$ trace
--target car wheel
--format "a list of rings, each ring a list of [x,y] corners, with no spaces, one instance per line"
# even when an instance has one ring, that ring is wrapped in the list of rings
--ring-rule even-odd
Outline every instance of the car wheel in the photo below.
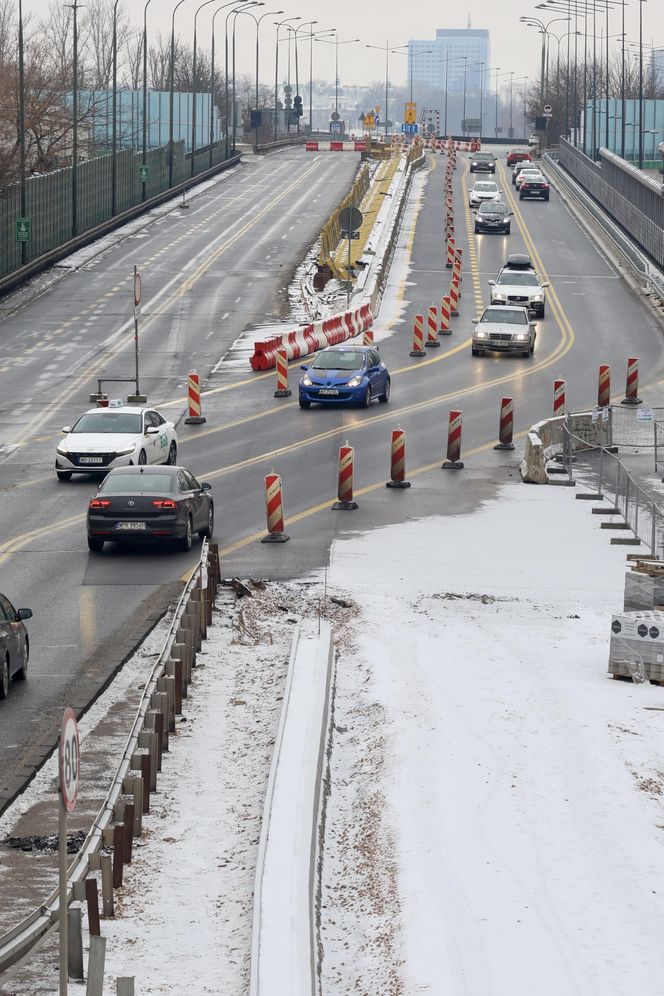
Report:
[[[191,516],[189,516],[187,520],[187,527],[185,535],[180,541],[180,548],[186,552],[190,551],[192,547],[193,535],[193,526]]]
[[[385,387],[383,394],[379,396],[379,402],[384,404],[389,402],[391,387],[390,378],[386,378]]]
[[[147,464],[147,457],[145,452],[142,448],[138,457],[138,462],[137,460],[138,465],[143,466]]]
[[[212,502],[210,504],[208,514],[208,519],[206,527],[198,531],[198,534],[201,539],[212,538],[214,529],[214,508]]]
[[[9,673],[9,658],[6,656],[0,671],[0,700],[7,698],[9,691],[9,682],[10,678]]]
[[[524,196],[520,191],[519,195],[519,199],[522,200],[524,199]]]
[[[474,230],[474,234],[476,234],[476,235],[480,233],[480,230],[478,226],[476,225],[475,224]]]
[[[544,201],[548,202],[549,201],[549,197],[548,195],[544,197]]]
[[[531,345],[529,353],[530,358],[534,357],[534,341]]]
[[[177,446],[174,440],[170,443],[169,451],[167,461],[166,460],[167,465],[173,466],[177,464]]]
[[[544,318],[545,316],[545,304],[542,304],[542,305],[538,312],[538,317],[540,318]]]
[[[311,402],[307,400],[300,398],[299,401],[299,405],[301,409],[309,409],[311,405]]]
[[[475,348],[471,348],[471,352],[473,357],[479,357],[481,354],[481,350]]]
[[[60,481],[70,481],[72,477],[72,471],[64,471],[56,470],[57,479]]]
[[[104,540],[100,538],[88,536],[87,541],[89,550],[92,552],[98,553],[102,552],[104,544]]]
[[[29,642],[27,638],[24,645],[23,664],[16,674],[16,678],[21,681],[26,680],[28,675],[29,651]]]
[[[370,404],[372,399],[371,394],[371,387],[369,384],[366,389],[364,394],[361,399],[359,405],[362,408],[368,408]]]

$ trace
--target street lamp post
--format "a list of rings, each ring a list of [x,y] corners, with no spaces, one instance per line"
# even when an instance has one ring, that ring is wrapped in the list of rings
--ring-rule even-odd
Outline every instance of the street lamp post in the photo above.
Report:
[[[23,33],[22,0],[19,0],[18,13],[18,56],[19,90],[18,120],[19,130],[19,172],[20,194],[20,215],[23,220],[26,216],[27,210],[26,163],[25,148],[25,104],[24,81],[24,58]],[[23,240],[20,244],[21,250],[21,265],[25,264],[27,260],[27,243]]]
[[[242,2],[242,0],[230,0],[230,1],[218,7],[213,13],[211,24],[211,98],[209,132],[209,166],[212,167],[213,163],[214,119],[216,77],[215,64],[215,21],[217,16],[222,10],[226,9],[230,6],[237,6],[237,2]],[[224,153],[226,159],[228,155],[228,141],[227,143],[228,123],[226,119],[226,131]]]
[[[385,101],[385,137],[387,138],[389,124],[388,126],[389,115],[388,111],[389,91],[389,53],[398,51],[408,47],[406,45],[398,46],[390,46],[389,43],[385,46],[379,46],[366,43],[365,47],[381,51],[385,51],[386,59]]]
[[[196,10],[194,14],[193,49],[192,74],[192,118],[191,165],[190,174],[192,178],[195,174],[196,130],[196,87],[197,83],[196,79],[197,65],[197,20],[200,10],[215,0],[203,0]]]
[[[276,23],[276,27],[275,64],[275,78],[274,101],[274,142],[277,138],[278,108],[278,56],[279,52],[278,48],[280,27],[285,24],[289,24],[295,21],[301,20],[301,17],[297,16],[288,18]]]
[[[112,139],[111,162],[111,213],[113,217],[117,214],[117,8],[120,0],[115,0],[113,11],[112,54]]]
[[[142,159],[143,167],[147,162],[147,10],[152,0],[146,0],[143,13],[143,116]],[[147,195],[147,185],[144,180],[142,183],[142,200],[145,200]]]
[[[316,37],[316,41],[323,42],[327,44],[334,44],[335,48],[335,110],[332,119],[336,121],[340,119],[338,108],[339,76],[339,57],[338,52],[339,46],[358,42],[360,38],[352,39],[347,39],[343,41],[339,41],[338,36],[338,28],[331,29],[335,35],[334,41],[328,41],[328,39]]]
[[[462,136],[465,137],[466,129],[466,97],[467,75],[467,56],[462,56],[464,64],[463,85],[463,94],[462,127]]]
[[[494,137],[497,138],[498,134],[498,73],[501,67],[493,67],[496,74],[495,81],[495,116],[494,133]]]
[[[643,18],[642,14],[643,10],[643,4],[647,0],[638,0],[639,6],[639,110],[638,114],[639,136],[639,169],[643,169]]]
[[[280,10],[266,12],[257,18],[251,11],[245,10],[246,14],[254,20],[256,27],[255,58],[255,110],[258,111],[259,97],[259,38],[260,24],[264,17],[278,15],[285,12]],[[258,146],[258,127],[256,124],[255,135],[255,142]]]
[[[294,39],[295,72],[296,94],[296,98],[299,97],[299,65],[298,60],[297,37],[298,32],[301,28],[306,26],[310,27],[317,23],[317,20],[310,20],[312,21],[299,23],[296,28],[288,28],[293,33]],[[297,122],[297,132],[300,133],[300,117],[298,113]],[[298,110],[300,109],[297,104]]]
[[[174,73],[175,51],[175,15],[178,9],[186,0],[178,0],[172,12],[171,48],[170,49],[170,79],[169,102],[169,187],[173,187],[174,173]],[[115,126],[115,115],[114,117],[114,128]]]
[[[78,17],[78,0],[74,0],[73,4],[67,5],[73,9],[73,92],[72,96],[73,110],[72,153],[72,183],[71,187],[72,205],[72,238],[78,234],[77,187],[78,159]]]
[[[254,6],[264,6],[264,0],[249,0],[245,7],[241,7],[232,11],[233,17],[232,42],[232,142],[232,154],[235,155],[236,149],[236,128],[237,120],[236,109],[237,105],[236,94],[236,63],[235,59],[236,53],[235,39],[236,33],[236,24],[238,16],[247,10],[247,8]]]

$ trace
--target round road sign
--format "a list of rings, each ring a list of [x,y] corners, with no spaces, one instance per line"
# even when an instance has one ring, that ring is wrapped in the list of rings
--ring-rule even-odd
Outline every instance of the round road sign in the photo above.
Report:
[[[544,114],[548,114],[552,112],[552,106],[548,104],[545,104],[543,108],[543,112]]]
[[[351,233],[359,230],[363,220],[363,215],[357,208],[351,206],[343,209],[339,213],[339,222],[341,230]]]
[[[141,279],[140,274],[137,270],[134,275],[134,302],[137,307],[141,301]]]
[[[80,775],[80,769],[79,732],[74,711],[69,707],[64,713],[60,737],[59,754],[59,764],[60,788],[63,808],[68,812],[73,812],[76,806]]]

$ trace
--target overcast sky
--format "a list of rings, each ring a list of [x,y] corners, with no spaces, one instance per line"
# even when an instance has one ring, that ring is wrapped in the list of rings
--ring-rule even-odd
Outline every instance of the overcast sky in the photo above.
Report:
[[[355,0],[338,0],[333,4],[309,0],[278,0],[255,9],[259,14],[284,8],[283,17],[301,17],[302,21],[317,19],[316,29],[338,28],[340,40],[359,38],[360,42],[339,46],[339,76],[342,84],[362,84],[385,79],[385,53],[365,48],[366,44],[400,46],[412,39],[433,39],[437,28],[463,28],[470,15],[473,28],[486,28],[490,33],[492,66],[506,73],[513,71],[517,77],[537,75],[541,51],[541,36],[536,29],[519,24],[519,16],[527,14],[541,18],[543,12],[536,9],[534,0],[474,0],[473,4],[460,5],[451,17],[446,12],[446,6],[429,0],[411,0],[406,5],[374,0],[360,4]],[[236,67],[238,74],[254,74],[256,33],[253,21],[246,15],[237,19],[236,40]],[[643,3],[643,44],[664,47],[664,3],[660,0]],[[266,16],[261,26],[260,67],[259,75],[262,82],[274,84],[275,17]],[[176,0],[152,0],[148,12],[148,33],[161,32],[170,36],[172,11]],[[319,42],[314,45],[314,78],[334,80],[334,46]],[[185,0],[176,15],[176,33],[191,43],[193,31],[193,13],[203,0]],[[213,1],[198,14],[198,44],[209,48],[211,13],[222,5]],[[638,40],[638,0],[629,0],[625,12],[627,39]],[[407,82],[407,56],[390,55],[390,80],[396,84]],[[143,0],[124,0],[125,7],[138,30],[142,24]],[[309,79],[309,42],[298,46],[301,79]],[[49,0],[23,0],[24,10],[46,15]],[[217,51],[223,57],[225,15],[221,13],[216,18]],[[609,35],[620,32],[620,7],[616,7],[610,18]],[[598,0],[597,34],[604,22],[603,0]],[[561,35],[569,28],[561,21],[551,27],[552,32]],[[280,65],[286,53],[286,46],[280,46]],[[553,40],[551,57],[555,58],[556,44]],[[567,46],[564,39],[561,44],[561,57]],[[303,26],[300,38],[309,30]],[[614,38],[611,43],[617,46],[620,39]],[[550,14],[546,20],[562,15]]]

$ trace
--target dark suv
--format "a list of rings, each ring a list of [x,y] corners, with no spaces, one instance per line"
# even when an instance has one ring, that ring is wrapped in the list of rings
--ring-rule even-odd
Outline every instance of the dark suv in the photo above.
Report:
[[[472,156],[470,163],[470,173],[483,171],[496,174],[496,165],[495,156],[487,152],[475,152]]]

